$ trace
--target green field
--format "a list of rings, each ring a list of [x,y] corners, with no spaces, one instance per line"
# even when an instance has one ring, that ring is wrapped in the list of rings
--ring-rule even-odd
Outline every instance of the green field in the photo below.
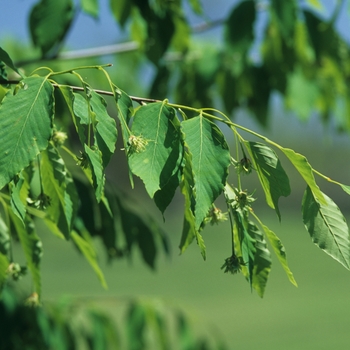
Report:
[[[195,243],[180,257],[177,252],[176,247],[181,226],[181,222],[171,222],[174,250],[170,259],[161,257],[156,272],[149,271],[139,260],[136,253],[132,262],[119,262],[103,267],[109,287],[108,291],[103,290],[89,266],[70,245],[53,237],[43,234],[43,240],[46,253],[43,260],[43,299],[52,301],[60,298],[62,293],[90,300],[105,309],[112,315],[117,315],[125,297],[142,296],[149,298],[160,298],[164,303],[185,309],[200,332],[215,331],[225,339],[230,349],[292,349],[336,349],[349,348],[350,334],[347,323],[350,317],[350,273],[313,245],[301,222],[300,214],[296,212],[289,214],[285,213],[281,225],[275,216],[268,216],[266,222],[281,238],[286,248],[290,266],[299,285],[297,289],[290,283],[275,258],[264,299],[259,298],[255,292],[251,293],[248,284],[241,275],[232,276],[223,273],[220,269],[224,259],[230,254],[230,249],[226,227],[214,227],[203,232],[208,251],[208,259],[204,263]],[[261,217],[267,217],[262,212]]]

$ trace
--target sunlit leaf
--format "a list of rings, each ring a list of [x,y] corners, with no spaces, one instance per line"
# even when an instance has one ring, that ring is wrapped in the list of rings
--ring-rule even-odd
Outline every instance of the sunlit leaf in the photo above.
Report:
[[[304,194],[302,205],[303,221],[314,243],[321,249],[344,266],[345,268],[350,269],[350,243],[349,230],[344,217],[337,205],[333,201],[333,200],[324,194],[323,195],[326,201],[325,205],[319,201],[308,186]]]
[[[82,9],[84,12],[92,16],[93,17],[97,18],[99,13],[99,4],[98,0],[80,0]],[[117,2],[118,4],[118,1]]]
[[[74,6],[72,0],[62,0],[58,1],[52,0],[41,0],[33,7],[30,14],[29,23],[30,31],[33,42],[35,46],[40,47],[43,56],[47,54],[54,46],[61,42],[67,33],[73,19],[74,13]]]
[[[201,0],[188,0],[189,3],[193,11],[197,14],[199,14],[199,15],[203,13],[203,9],[202,7]]]
[[[290,269],[288,265],[285,248],[281,241],[273,231],[271,230],[259,220],[259,222],[275,253],[278,259],[287,275],[290,282],[297,287],[297,283],[294,278],[293,274]]]
[[[9,214],[15,230],[21,243],[29,270],[32,276],[36,292],[40,298],[41,292],[41,281],[40,264],[43,252],[42,251],[42,243],[40,239],[37,235],[34,226],[33,222],[26,216],[25,226],[18,217],[10,210]]]
[[[1,141],[0,150],[1,155],[0,160],[0,168],[2,169],[0,175],[0,189],[10,181],[17,174],[31,162],[42,150],[46,148],[52,132],[53,104],[53,87],[45,78],[39,77],[29,77],[21,81],[16,94],[7,94],[3,100],[0,109],[0,137]]]
[[[300,69],[296,69],[288,78],[288,85],[286,99],[286,103],[289,108],[294,112],[303,120],[307,120],[310,116],[311,112],[315,110],[315,102],[319,94],[319,88],[316,82],[312,79],[307,79]]]
[[[291,149],[280,147],[283,152],[288,158],[303,178],[312,191],[315,197],[323,204],[327,203],[323,193],[320,190],[314,178],[312,168],[305,156],[298,153]]]
[[[177,172],[181,162],[180,155],[182,146],[180,142],[180,133],[177,120],[173,108],[169,107],[164,102],[149,104],[138,109],[135,114],[132,126],[132,133],[135,141],[130,141],[129,152],[129,161],[130,167],[133,173],[141,178],[145,184],[146,189],[150,197],[153,198],[155,192],[164,187],[169,181],[173,174]]]
[[[258,174],[260,182],[264,190],[267,202],[270,207],[276,210],[278,217],[281,218],[278,205],[278,201],[281,196],[289,196],[291,191],[288,177],[281,164],[276,154],[272,149],[265,145],[260,143],[246,141],[245,144],[253,161],[253,165]]]
[[[198,230],[207,214],[210,207],[215,200],[223,191],[228,173],[228,167],[230,163],[230,155],[227,144],[223,135],[216,125],[201,116],[198,116],[182,122],[181,124],[184,137],[185,146],[192,155],[192,171],[194,179],[195,205],[194,212],[196,223],[196,229]]]
[[[7,256],[0,252],[0,291],[1,289],[3,284],[7,278],[7,272],[6,274],[9,264],[9,262]]]
[[[310,5],[318,10],[323,10],[323,6],[321,2],[318,0],[307,0],[307,3],[311,4]]]
[[[102,286],[107,289],[108,288],[103,273],[100,268],[98,264],[96,251],[91,243],[82,237],[73,230],[71,234],[72,239],[86,259],[95,272]]]
[[[350,186],[345,185],[341,184],[342,189],[348,194],[350,195]]]

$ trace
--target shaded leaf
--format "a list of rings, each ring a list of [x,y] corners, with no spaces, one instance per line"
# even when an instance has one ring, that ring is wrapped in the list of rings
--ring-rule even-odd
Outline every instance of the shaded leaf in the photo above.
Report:
[[[307,187],[303,198],[302,205],[303,221],[314,243],[321,249],[344,266],[345,268],[350,269],[350,243],[349,230],[345,219],[337,205],[333,201],[333,200],[324,194],[323,195],[326,201],[326,204],[321,203],[315,196],[310,187]]]
[[[278,206],[278,201],[281,196],[286,197],[290,195],[291,191],[288,177],[281,164],[279,159],[274,151],[266,145],[256,142],[245,141],[246,146],[252,159],[254,167],[258,174],[260,182],[264,190],[267,204],[275,210],[280,220],[281,218],[280,212]]]
[[[167,106],[165,102],[160,102],[147,105],[140,108],[136,111],[132,127],[132,132],[134,136],[144,143],[144,146],[139,149],[134,149],[132,144],[129,149],[129,162],[132,172],[143,180],[147,191],[150,197],[153,198],[155,192],[164,187],[170,180],[173,175],[177,172],[180,165],[182,148],[180,141],[179,123],[175,115],[173,108]]]
[[[22,174],[20,173],[10,184],[10,189],[11,197],[10,204],[13,211],[19,218],[23,223],[25,218],[26,212],[26,200],[29,188],[29,185],[26,183],[24,178]]]
[[[293,36],[295,27],[297,11],[297,8],[295,0],[290,0],[286,2],[282,2],[278,0],[271,0],[271,9],[273,12],[278,25],[279,30],[286,41],[290,41],[293,40]]]
[[[42,188],[45,195],[49,197],[49,205],[46,210],[47,213],[52,222],[56,224],[59,229],[64,235],[67,240],[70,236],[71,226],[73,219],[73,202],[69,192],[67,190],[67,179],[69,175],[63,160],[60,156],[55,148],[50,144],[49,144],[48,148],[42,152],[40,169],[41,173]]]
[[[128,349],[139,350],[147,348],[146,344],[147,344],[145,337],[146,323],[146,310],[144,306],[139,303],[133,302],[129,307],[126,320],[126,329],[127,335]]]
[[[245,56],[253,42],[254,38],[254,24],[256,15],[255,2],[251,0],[241,2],[235,7],[234,7],[226,22],[225,27],[225,37],[226,41],[231,47],[234,53],[236,61],[243,60]]]
[[[103,195],[105,180],[105,175],[103,169],[102,157],[102,153],[97,149],[92,149],[87,145],[85,143],[84,148],[87,156],[89,160],[90,167],[93,186],[95,190],[95,195],[98,202],[100,201]]]
[[[96,144],[101,152],[102,154],[104,167],[106,167],[108,163],[115,150],[115,145],[117,141],[117,132],[116,123],[114,119],[110,117],[106,109],[107,105],[104,99],[94,91],[91,91],[91,96],[90,105],[92,110],[95,114],[95,123],[94,127]]]
[[[254,258],[254,264],[252,276],[252,286],[257,292],[260,297],[263,297],[267,283],[272,264],[271,255],[267,247],[267,245],[263,235],[255,224],[249,221],[248,230],[249,234],[255,241],[255,248],[256,250]]]
[[[0,215],[0,253],[4,254],[4,255],[8,254],[10,247],[10,241],[9,228],[7,224],[1,214]],[[6,213],[5,215],[7,215],[7,210],[9,209],[5,205],[4,210]]]
[[[107,289],[108,288],[102,271],[101,270],[98,264],[96,251],[95,250],[91,242],[90,242],[86,240],[73,230],[71,234],[72,239],[86,259],[95,272],[102,286]]]
[[[126,21],[130,15],[132,6],[132,2],[128,0],[120,0],[116,1],[114,0],[110,0],[109,2],[112,13],[119,24],[123,27]]]
[[[36,292],[40,299],[41,293],[41,281],[40,264],[42,256],[42,243],[40,239],[36,234],[33,222],[27,216],[25,221],[25,225],[21,222],[19,218],[9,209],[9,214],[15,230],[17,234],[21,244],[26,260],[29,270],[32,276]]]
[[[254,262],[256,251],[256,242],[255,238],[250,235],[252,228],[249,223],[248,216],[239,209],[236,210],[232,208],[232,214],[235,221],[235,227],[234,234],[236,235],[235,239],[238,240],[240,248],[236,250],[239,254],[240,251],[243,261],[242,271],[245,276],[250,284],[251,288],[253,287],[253,278]]]
[[[18,74],[23,78],[24,77],[22,73],[16,68],[11,58],[7,52],[1,47],[0,48],[0,61],[4,62],[4,63]]]
[[[21,81],[16,94],[7,94],[4,99],[0,107],[0,136],[1,142],[0,151],[1,155],[0,160],[0,167],[2,170],[0,174],[0,189],[10,181],[17,174],[24,168],[43,150],[47,147],[52,131],[53,107],[53,87],[45,78],[39,77],[29,77]]]
[[[150,268],[155,269],[155,265],[158,249],[155,238],[163,236],[162,235],[156,223],[150,220],[144,220],[141,216],[136,214],[124,205],[118,200],[120,214],[120,218],[122,223],[122,228],[127,245],[127,252],[130,254],[133,247],[137,245],[142,255],[144,261]]]
[[[58,1],[52,0],[40,0],[32,9],[30,14],[29,23],[30,31],[33,42],[35,46],[40,47],[43,56],[45,56],[52,48],[63,40],[72,22],[74,15],[74,6],[72,0],[62,0]]]
[[[193,214],[194,212],[196,223],[196,230],[198,230],[207,214],[210,207],[223,190],[228,173],[228,167],[230,163],[230,154],[224,136],[217,126],[201,116],[196,117],[182,122],[181,125],[184,136],[185,147],[188,149],[192,156],[191,166],[194,180],[195,204],[195,208],[191,202]]]
[[[235,7],[234,7],[225,24],[225,37],[228,47],[229,56],[233,58],[230,62],[230,70],[233,74],[235,76],[239,75],[244,69],[245,61],[248,51],[253,43],[254,39],[254,25],[256,13],[255,5],[255,1],[249,0],[247,1],[242,1]]]
[[[298,153],[291,149],[279,147],[288,158],[303,178],[312,191],[314,195],[322,204],[326,204],[326,200],[323,193],[320,190],[318,186],[315,181],[311,165],[310,165],[305,156]]]
[[[67,105],[69,111],[71,115],[76,131],[78,134],[81,144],[84,144],[86,139],[85,134],[85,128],[84,124],[87,125],[89,121],[85,121],[84,115],[88,112],[83,108],[85,107],[83,95],[82,97],[80,94],[74,94],[72,88],[69,86],[63,85],[59,85],[59,89],[61,92]]]
[[[185,198],[185,208],[182,235],[179,247],[182,254],[192,242],[196,235],[196,227],[194,213],[195,203],[196,201],[194,189],[194,177],[192,171],[192,157],[190,153],[185,151],[184,154],[184,167],[181,182],[181,191]]]

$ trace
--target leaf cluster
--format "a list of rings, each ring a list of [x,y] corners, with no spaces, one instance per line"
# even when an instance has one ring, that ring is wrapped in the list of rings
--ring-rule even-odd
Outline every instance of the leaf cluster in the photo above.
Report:
[[[0,107],[0,136],[2,140],[0,165],[1,211],[0,270],[1,284],[10,277],[9,268],[15,262],[11,247],[14,237],[21,242],[34,283],[36,293],[41,294],[40,266],[42,251],[41,239],[36,232],[36,221],[42,220],[50,232],[63,239],[71,240],[85,257],[105,287],[106,282],[100,269],[93,242],[94,236],[102,241],[109,259],[131,256],[132,249],[137,245],[146,264],[154,268],[157,254],[160,249],[167,253],[169,249],[166,236],[153,220],[136,212],[116,189],[106,184],[105,170],[117,149],[116,142],[120,134],[127,163],[131,188],[134,174],[143,181],[147,192],[163,215],[179,187],[184,199],[184,217],[179,247],[182,254],[194,240],[198,244],[202,257],[206,260],[206,248],[202,232],[206,225],[229,220],[231,251],[222,268],[234,274],[241,271],[251,286],[262,298],[272,265],[269,243],[291,282],[297,285],[287,262],[285,249],[280,239],[261,220],[253,210],[255,197],[243,187],[244,177],[256,173],[265,195],[267,205],[274,209],[280,221],[279,199],[291,193],[289,179],[275,150],[280,152],[292,163],[307,185],[302,203],[303,221],[314,243],[345,267],[350,268],[350,242],[348,226],[337,205],[321,191],[315,179],[315,174],[340,186],[349,195],[349,187],[328,178],[314,169],[305,157],[253,131],[233,122],[222,112],[208,108],[198,108],[161,101],[131,97],[114,84],[103,66],[91,66],[56,72],[46,68],[39,69],[23,79],[13,88],[8,88]],[[78,72],[84,69],[97,69],[107,80],[111,91],[94,90]],[[74,130],[69,135],[58,129],[55,104],[59,93],[71,120],[61,126]],[[59,84],[55,79],[63,75],[73,75],[80,83],[80,87]],[[234,151],[230,150],[220,126],[228,126],[236,141]],[[227,204],[227,213],[216,207],[215,203],[220,195]],[[10,67],[15,66],[4,52],[0,58]],[[239,131],[243,131],[259,141],[246,140]],[[231,167],[236,180],[227,178]],[[118,119],[111,116],[112,106]],[[109,95],[110,100],[105,100],[101,95]]]

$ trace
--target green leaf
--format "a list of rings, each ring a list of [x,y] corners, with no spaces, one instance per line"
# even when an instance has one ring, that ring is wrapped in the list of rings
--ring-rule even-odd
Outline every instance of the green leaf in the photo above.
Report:
[[[98,202],[100,201],[103,195],[105,180],[105,175],[103,170],[102,153],[97,149],[92,149],[87,145],[85,143],[84,148],[87,156],[89,160],[90,168],[92,176],[92,181],[95,192],[96,198]]]
[[[0,215],[0,253],[4,254],[5,255],[9,253],[11,243],[10,242],[10,238],[8,225],[5,221],[1,214]],[[8,206],[4,206],[4,211],[7,213],[4,215],[7,215]]]
[[[272,208],[276,210],[277,216],[281,219],[278,203],[279,198],[282,196],[286,197],[290,195],[291,191],[288,177],[281,164],[279,159],[274,151],[270,148],[262,143],[245,141],[245,144],[253,161],[253,165],[257,171],[260,182],[264,190],[267,204]]]
[[[12,60],[8,54],[4,49],[0,47],[0,61],[4,62],[4,63],[18,74],[23,78],[24,76],[15,66]]]
[[[240,246],[237,250],[238,253],[241,252],[244,265],[242,267],[242,271],[245,276],[249,282],[252,289],[253,286],[253,276],[254,262],[256,251],[256,240],[251,235],[251,227],[247,215],[239,209],[233,209],[232,207],[232,212],[235,223],[234,229],[235,239],[238,240]]]
[[[291,149],[279,147],[288,158],[303,178],[312,191],[314,196],[323,204],[327,203],[326,198],[325,200],[324,195],[320,190],[314,178],[313,171],[311,166],[307,160],[306,157],[298,153]]]
[[[189,3],[192,9],[195,13],[199,15],[203,14],[203,10],[202,5],[200,0],[188,0]]]
[[[194,179],[192,171],[192,158],[191,154],[185,151],[184,154],[184,161],[185,163],[182,176],[181,185],[181,191],[185,198],[185,208],[182,235],[179,247],[182,254],[192,242],[196,235],[196,229],[194,213],[195,203],[196,199],[194,189]]]
[[[29,21],[30,31],[33,42],[35,46],[40,47],[43,56],[45,56],[52,48],[63,40],[72,22],[74,15],[74,5],[72,0],[62,0],[58,1],[54,0],[41,0],[31,10]]]
[[[279,30],[286,41],[289,41],[293,40],[293,36],[295,27],[297,10],[296,2],[294,0],[290,0],[286,2],[282,2],[278,0],[271,0],[271,9],[273,12],[278,25]]]
[[[99,13],[99,5],[98,0],[80,0],[81,2],[81,6],[83,11],[89,15],[93,17],[97,18]]]
[[[84,124],[88,125],[88,121],[84,122],[85,121],[84,117],[87,113],[84,101],[86,100],[79,94],[74,94],[72,88],[69,86],[63,85],[59,85],[59,89],[61,92],[67,105],[69,111],[71,115],[76,131],[78,134],[82,146],[85,142],[85,128]]]
[[[225,36],[226,42],[230,45],[234,52],[236,61],[239,60],[243,60],[253,42],[254,38],[254,25],[256,14],[256,5],[254,1],[250,0],[246,1],[242,1],[233,9],[226,22],[225,29]]]
[[[41,173],[42,188],[45,195],[49,197],[49,201],[50,203],[46,210],[47,213],[52,222],[56,224],[67,240],[70,236],[71,226],[73,219],[73,202],[71,197],[67,190],[67,179],[69,175],[63,160],[53,145],[49,144],[48,148],[42,152],[40,169]]]
[[[159,227],[151,218],[143,216],[133,211],[124,203],[122,203],[118,198],[119,213],[123,231],[127,245],[127,252],[130,254],[134,246],[137,245],[142,255],[143,260],[150,268],[155,269],[155,265],[157,254],[158,254],[157,239],[161,238],[164,249],[167,253],[168,247],[166,237]]]
[[[350,186],[341,184],[342,185],[340,185],[343,190],[348,194],[350,195]]]
[[[6,281],[7,277],[7,270],[9,266],[9,262],[7,256],[3,254],[0,251],[0,291],[1,291],[3,283]]]
[[[350,243],[349,230],[345,219],[337,205],[333,201],[333,200],[324,194],[323,195],[326,201],[325,204],[319,202],[310,188],[308,186],[303,197],[302,205],[303,221],[314,243],[322,250],[344,266],[345,268],[350,269]]]
[[[111,157],[115,151],[115,147],[117,140],[117,131],[116,124],[115,120],[108,115],[106,107],[107,107],[106,101],[99,95],[96,92],[92,91],[91,92],[92,97],[90,101],[90,105],[92,110],[95,114],[95,123],[94,127],[95,135],[95,143],[98,147],[102,154],[103,162],[105,168],[109,162]]]
[[[297,287],[297,283],[294,278],[293,274],[290,269],[288,265],[285,247],[284,246],[281,241],[273,231],[271,230],[259,220],[258,220],[274,251],[278,259],[287,275],[290,282]]]
[[[257,292],[260,297],[263,297],[267,283],[272,264],[270,251],[268,250],[266,242],[263,235],[255,224],[249,221],[248,230],[249,234],[255,241],[255,248],[256,250],[254,258],[254,263],[252,275],[252,286]]]
[[[228,173],[228,167],[230,163],[230,155],[227,144],[223,135],[216,125],[201,116],[198,116],[182,122],[181,124],[184,135],[185,146],[191,154],[192,158],[192,171],[194,179],[195,203],[194,213],[196,222],[196,230],[198,230],[207,214],[210,207],[215,200],[222,192],[225,184]]]
[[[97,257],[97,255],[93,246],[90,242],[86,240],[73,230],[71,234],[72,239],[86,259],[95,272],[102,286],[106,289],[108,288],[103,273],[98,264]]]
[[[1,141],[0,152],[0,167],[2,170],[0,174],[0,189],[4,187],[9,181],[32,161],[42,150],[46,149],[50,137],[52,132],[52,121],[54,112],[53,87],[45,78],[39,77],[30,77],[22,80],[19,86],[16,94],[7,94],[3,100],[0,110],[0,137]]]
[[[42,243],[40,239],[37,235],[33,223],[27,215],[24,226],[20,219],[9,209],[9,214],[15,230],[17,234],[24,252],[28,267],[32,275],[33,280],[36,291],[40,299],[41,293],[41,283],[40,264],[42,256]]]
[[[173,108],[167,106],[165,100],[164,102],[154,103],[141,107],[136,111],[132,127],[132,133],[137,141],[143,142],[143,146],[138,149],[131,144],[128,154],[131,171],[142,179],[149,195],[153,199],[155,192],[165,187],[173,175],[177,172],[180,165],[181,159],[182,146],[180,142],[180,133],[177,119]]]
[[[29,189],[29,185],[25,181],[25,179],[21,173],[10,183],[12,185],[10,186],[11,192],[11,197],[10,204],[13,211],[20,219],[23,223],[25,218],[26,212],[26,202],[27,196]]]
[[[319,94],[319,88],[317,82],[313,79],[309,79],[302,73],[302,69],[299,68],[294,70],[288,77],[288,83],[286,99],[286,103],[288,107],[294,112],[303,120],[307,120],[311,116],[311,112],[315,110],[315,103]]]
[[[114,0],[110,0],[110,7],[115,18],[122,27],[123,27],[126,21],[129,17],[131,12],[132,4],[132,2],[128,0],[120,0],[116,1]]]

